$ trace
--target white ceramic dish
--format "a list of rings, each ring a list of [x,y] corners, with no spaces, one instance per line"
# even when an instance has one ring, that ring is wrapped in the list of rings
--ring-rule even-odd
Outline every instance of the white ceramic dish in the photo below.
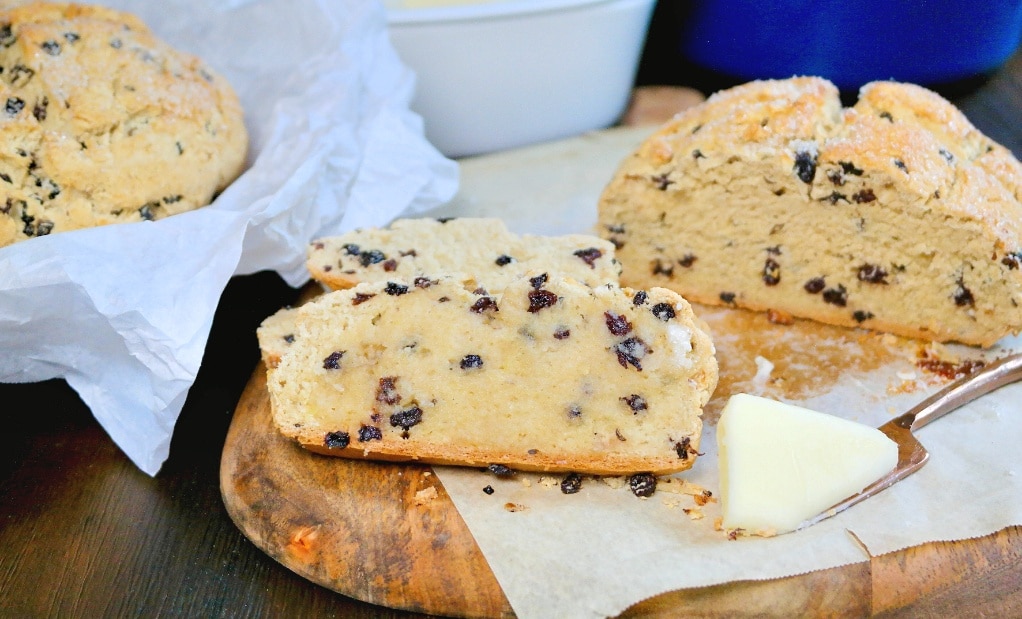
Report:
[[[563,138],[612,125],[626,109],[655,0],[391,0],[387,3],[390,38],[403,61],[417,73],[417,89],[411,108],[424,117],[426,136],[447,157],[462,157]]]

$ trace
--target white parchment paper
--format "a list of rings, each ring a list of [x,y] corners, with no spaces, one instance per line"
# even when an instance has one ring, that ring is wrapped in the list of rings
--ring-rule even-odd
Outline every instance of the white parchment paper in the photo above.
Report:
[[[145,472],[155,475],[166,458],[175,422],[198,371],[219,297],[231,276],[274,269],[295,287],[307,279],[304,250],[310,239],[364,225],[377,225],[445,202],[457,190],[457,165],[441,156],[423,137],[421,118],[408,111],[415,79],[390,46],[382,3],[363,0],[111,0],[102,4],[136,13],[166,42],[198,55],[230,81],[241,98],[251,139],[248,170],[208,207],[162,220],[49,235],[0,249],[0,382],[33,382],[62,376],[75,389],[119,447]]]
[[[775,578],[839,566],[928,541],[966,539],[1022,523],[1022,470],[1017,453],[1022,440],[1022,383],[1007,386],[921,429],[917,436],[933,455],[924,469],[872,499],[804,531],[770,538],[729,539],[712,525],[720,515],[719,503],[698,504],[691,495],[664,486],[646,500],[602,480],[586,479],[579,494],[562,495],[557,477],[523,474],[508,481],[474,470],[439,467],[435,470],[470,529],[517,615],[522,618],[584,618],[616,615],[641,600],[668,591],[741,580]],[[718,412],[729,390],[765,395],[876,426],[905,411],[948,382],[916,367],[917,343],[841,329],[806,330],[805,325],[777,326],[766,321],[734,322],[734,311],[698,307],[713,333],[722,367],[731,382],[722,385],[711,404]],[[571,140],[463,161],[461,189],[455,199],[436,214],[500,216],[516,231],[554,234],[591,231],[596,223],[596,200],[616,166],[652,129],[637,128],[594,133]],[[696,466],[677,477],[717,494],[718,486],[714,415],[708,414]],[[991,358],[1022,347],[1017,337],[986,353],[963,347],[940,350],[948,358]],[[788,397],[796,376],[810,386],[797,398]],[[489,484],[496,490],[491,496],[481,490]]]

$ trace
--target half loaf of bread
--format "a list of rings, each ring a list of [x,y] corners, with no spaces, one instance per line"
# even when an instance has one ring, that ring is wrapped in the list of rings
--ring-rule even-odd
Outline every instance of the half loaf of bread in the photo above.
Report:
[[[598,203],[601,234],[616,245],[624,284],[635,287],[663,286],[676,290],[692,302],[777,311],[836,325],[869,328],[916,338],[988,346],[1022,328],[1022,167],[1009,151],[981,134],[952,103],[916,85],[880,81],[864,86],[854,107],[843,109],[836,87],[821,78],[802,77],[784,80],[756,81],[718,93],[664,125],[623,161]]]
[[[684,299],[670,290],[630,291],[611,284],[593,287],[544,271],[513,281],[499,295],[468,289],[455,278],[419,279],[415,285],[394,282],[364,283],[347,290],[327,293],[283,315],[295,325],[267,382],[277,429],[314,452],[348,457],[475,466],[501,464],[517,470],[566,471],[598,474],[665,473],[689,469],[698,453],[702,410],[718,380],[713,345]],[[263,335],[287,331],[271,326]]]

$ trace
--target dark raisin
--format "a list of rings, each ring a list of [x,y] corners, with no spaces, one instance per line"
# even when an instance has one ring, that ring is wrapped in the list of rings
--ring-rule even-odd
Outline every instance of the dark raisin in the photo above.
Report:
[[[721,292],[719,295],[719,299],[724,303],[728,304],[732,304],[735,302],[736,294],[732,292]]]
[[[781,280],[781,268],[779,263],[772,258],[766,258],[762,272],[762,281],[768,286],[773,286],[778,284]]]
[[[360,247],[356,244],[349,244],[342,245],[342,248],[347,255],[354,256],[359,256],[361,252]]]
[[[446,296],[441,297],[436,300],[440,303],[444,303],[450,301],[450,298]],[[475,311],[475,306],[472,307],[473,311]]]
[[[334,432],[328,432],[325,436],[324,443],[326,447],[341,449],[348,447],[350,443],[350,436],[348,432],[342,431],[336,431]]]
[[[483,488],[483,492],[488,495],[492,495],[495,491],[491,485],[488,485]]]
[[[535,313],[545,308],[550,307],[556,304],[558,299],[556,294],[548,290],[539,289],[528,292],[529,304],[528,312]]]
[[[890,113],[886,111],[882,111],[881,113],[880,111],[879,117],[887,120],[892,123],[894,122],[893,117]]]
[[[52,40],[48,40],[41,44],[42,49],[48,54],[52,56],[60,55],[61,51],[61,45],[56,41]]]
[[[861,323],[865,321],[873,318],[874,316],[871,312],[860,310],[856,310],[853,314],[853,318],[857,323]]]
[[[282,337],[282,339],[286,342],[284,343],[290,344],[294,343],[295,339],[295,338],[294,334],[288,334]]]
[[[1022,263],[1022,251],[1017,251],[1015,252],[1009,253],[1004,256],[1001,261],[1003,265],[1007,266],[1009,270],[1014,270],[1019,268]]]
[[[48,97],[44,96],[41,100],[37,101],[33,108],[33,115],[37,121],[41,122],[45,120],[47,116],[48,101]]]
[[[644,356],[652,351],[644,341],[636,337],[632,337],[625,340],[614,346],[613,349],[621,366],[627,368],[630,363],[637,371],[642,371],[641,361]]]
[[[43,236],[47,235],[53,231],[54,225],[53,221],[45,220],[41,220],[38,224],[36,230],[36,236]]]
[[[845,287],[839,284],[836,288],[832,288],[828,289],[823,292],[823,300],[827,303],[842,307],[846,306],[847,302],[847,291]]]
[[[650,179],[656,188],[664,192],[673,182],[669,177],[667,173],[653,176]]]
[[[356,306],[362,304],[377,295],[371,294],[363,293],[359,292],[354,294],[352,301],[352,305]]]
[[[944,148],[940,148],[938,152],[947,162],[949,164],[953,164],[955,157],[951,152]]]
[[[483,287],[480,286],[473,290],[473,294],[481,296],[484,296],[489,294],[487,290]]]
[[[486,469],[492,474],[500,478],[507,478],[515,476],[515,471],[509,467],[503,464],[494,463],[489,465]]]
[[[872,189],[866,188],[857,192],[852,196],[852,200],[857,203],[868,203],[877,199]]]
[[[666,322],[676,317],[676,312],[673,306],[668,303],[663,302],[654,305],[651,309],[652,314],[659,319]]]
[[[386,260],[386,256],[381,250],[369,250],[359,253],[359,261],[362,267],[366,267]]]
[[[822,291],[827,286],[823,277],[817,277],[809,280],[804,284],[804,290],[811,294],[816,294]]]
[[[568,417],[571,419],[576,419],[581,417],[582,413],[581,407],[576,404],[570,406],[568,410]]]
[[[582,486],[582,477],[578,473],[572,472],[565,476],[560,485],[561,492],[564,494],[574,494],[580,491]]]
[[[833,169],[827,172],[827,177],[833,185],[841,186],[845,184],[844,175],[839,169]]]
[[[841,168],[843,173],[858,176],[863,176],[864,170],[856,167],[852,162],[838,162]]]
[[[625,317],[607,310],[604,315],[607,328],[614,336],[624,336],[632,330],[632,325]]]
[[[960,307],[967,306],[974,306],[974,297],[970,289],[966,287],[962,278],[959,278],[957,282],[957,287],[953,296],[955,304]]]
[[[646,291],[640,290],[634,296],[632,301],[634,306],[640,306],[646,303],[648,298],[648,294]]]
[[[826,201],[833,205],[840,201],[849,202],[848,198],[845,195],[835,191],[834,190],[831,194],[820,200],[822,201]]]
[[[358,436],[359,442],[366,442],[374,440],[382,440],[382,432],[378,427],[370,425],[361,425],[359,429]]]
[[[593,269],[595,269],[595,261],[603,255],[602,251],[594,247],[574,251],[574,255],[580,258]]]
[[[637,413],[648,409],[648,403],[643,397],[637,394],[633,394],[621,397],[620,400],[626,403],[633,413]]]
[[[816,173],[817,159],[817,153],[801,150],[796,153],[794,165],[794,171],[798,178],[807,184],[812,183]]]
[[[464,356],[460,363],[460,369],[471,369],[483,367],[483,360],[478,354],[469,354]]]
[[[783,253],[780,245],[776,245],[774,246],[770,246],[765,249],[768,255],[772,255],[779,256]]]
[[[501,255],[495,260],[495,264],[499,266],[504,266],[513,262],[515,260],[511,256],[505,255]]]
[[[447,217],[439,217],[435,220],[442,224],[445,224],[457,218],[455,217],[449,216]]]
[[[687,460],[690,454],[696,451],[691,448],[691,438],[687,436],[675,443],[675,450],[680,460]]]
[[[698,149],[694,149],[691,154],[693,158],[694,159],[698,159],[705,158],[705,155]]]
[[[690,268],[693,266],[697,259],[695,255],[691,253],[686,253],[678,262],[679,265],[685,268]]]
[[[63,36],[64,36],[65,40],[70,43],[74,43],[80,40],[80,35],[74,32],[65,32]]]
[[[10,184],[12,184],[12,180],[10,176],[9,175],[4,173],[0,173],[0,180],[2,180]]]
[[[422,421],[422,415],[423,411],[416,406],[405,410],[394,413],[390,415],[389,422],[392,427],[399,427],[406,431],[413,426],[416,425]]]
[[[379,402],[391,405],[398,403],[401,399],[401,395],[397,392],[396,385],[397,377],[390,376],[379,378],[378,387],[375,399]]]
[[[621,224],[614,225],[610,224],[605,226],[608,232],[615,234],[625,234],[625,226]]]
[[[663,264],[660,258],[656,259],[652,269],[652,275],[663,275],[669,277],[673,276],[673,266],[668,264],[668,265]]]
[[[335,370],[340,368],[340,362],[346,351],[334,351],[323,360],[323,369]]]
[[[568,339],[570,337],[571,333],[570,329],[564,327],[560,327],[554,331],[553,336],[555,339],[560,340]]]
[[[866,263],[860,266],[857,273],[858,280],[871,283],[888,284],[886,280],[888,273],[880,266]]]
[[[10,75],[10,81],[12,86],[26,86],[32,79],[34,77],[35,71],[28,67],[17,63],[11,70]]]
[[[11,47],[16,41],[16,37],[13,33],[11,24],[7,23],[0,26],[0,45],[6,48]]]
[[[393,282],[388,282],[385,287],[384,290],[385,293],[392,296],[399,296],[408,293],[409,289],[407,285],[400,284]]]
[[[543,274],[530,278],[530,285],[535,289],[539,289],[548,282],[548,276],[545,272]]]
[[[392,272],[397,269],[398,264],[395,259],[389,259],[383,262],[382,266],[385,272]]]
[[[430,280],[429,278],[422,276],[415,278],[413,283],[416,288],[425,289],[439,282],[436,280]]]
[[[6,100],[5,111],[9,116],[14,116],[21,112],[25,105],[25,102],[21,99],[17,97],[11,97]]]
[[[900,169],[905,172],[908,173],[908,169],[906,165],[901,159],[896,158],[894,159],[893,160],[893,164]]]
[[[629,477],[628,481],[631,492],[638,497],[647,497],[651,496],[655,493],[657,485],[657,477],[651,473],[638,473]]]

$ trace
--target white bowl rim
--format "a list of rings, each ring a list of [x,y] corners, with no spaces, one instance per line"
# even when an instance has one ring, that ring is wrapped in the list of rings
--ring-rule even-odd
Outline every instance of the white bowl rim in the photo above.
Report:
[[[636,0],[492,0],[476,3],[420,8],[386,8],[389,25],[399,25],[500,18],[505,17],[526,15],[536,13],[572,9],[591,5],[623,2],[627,4]],[[653,0],[639,0],[641,5]]]

